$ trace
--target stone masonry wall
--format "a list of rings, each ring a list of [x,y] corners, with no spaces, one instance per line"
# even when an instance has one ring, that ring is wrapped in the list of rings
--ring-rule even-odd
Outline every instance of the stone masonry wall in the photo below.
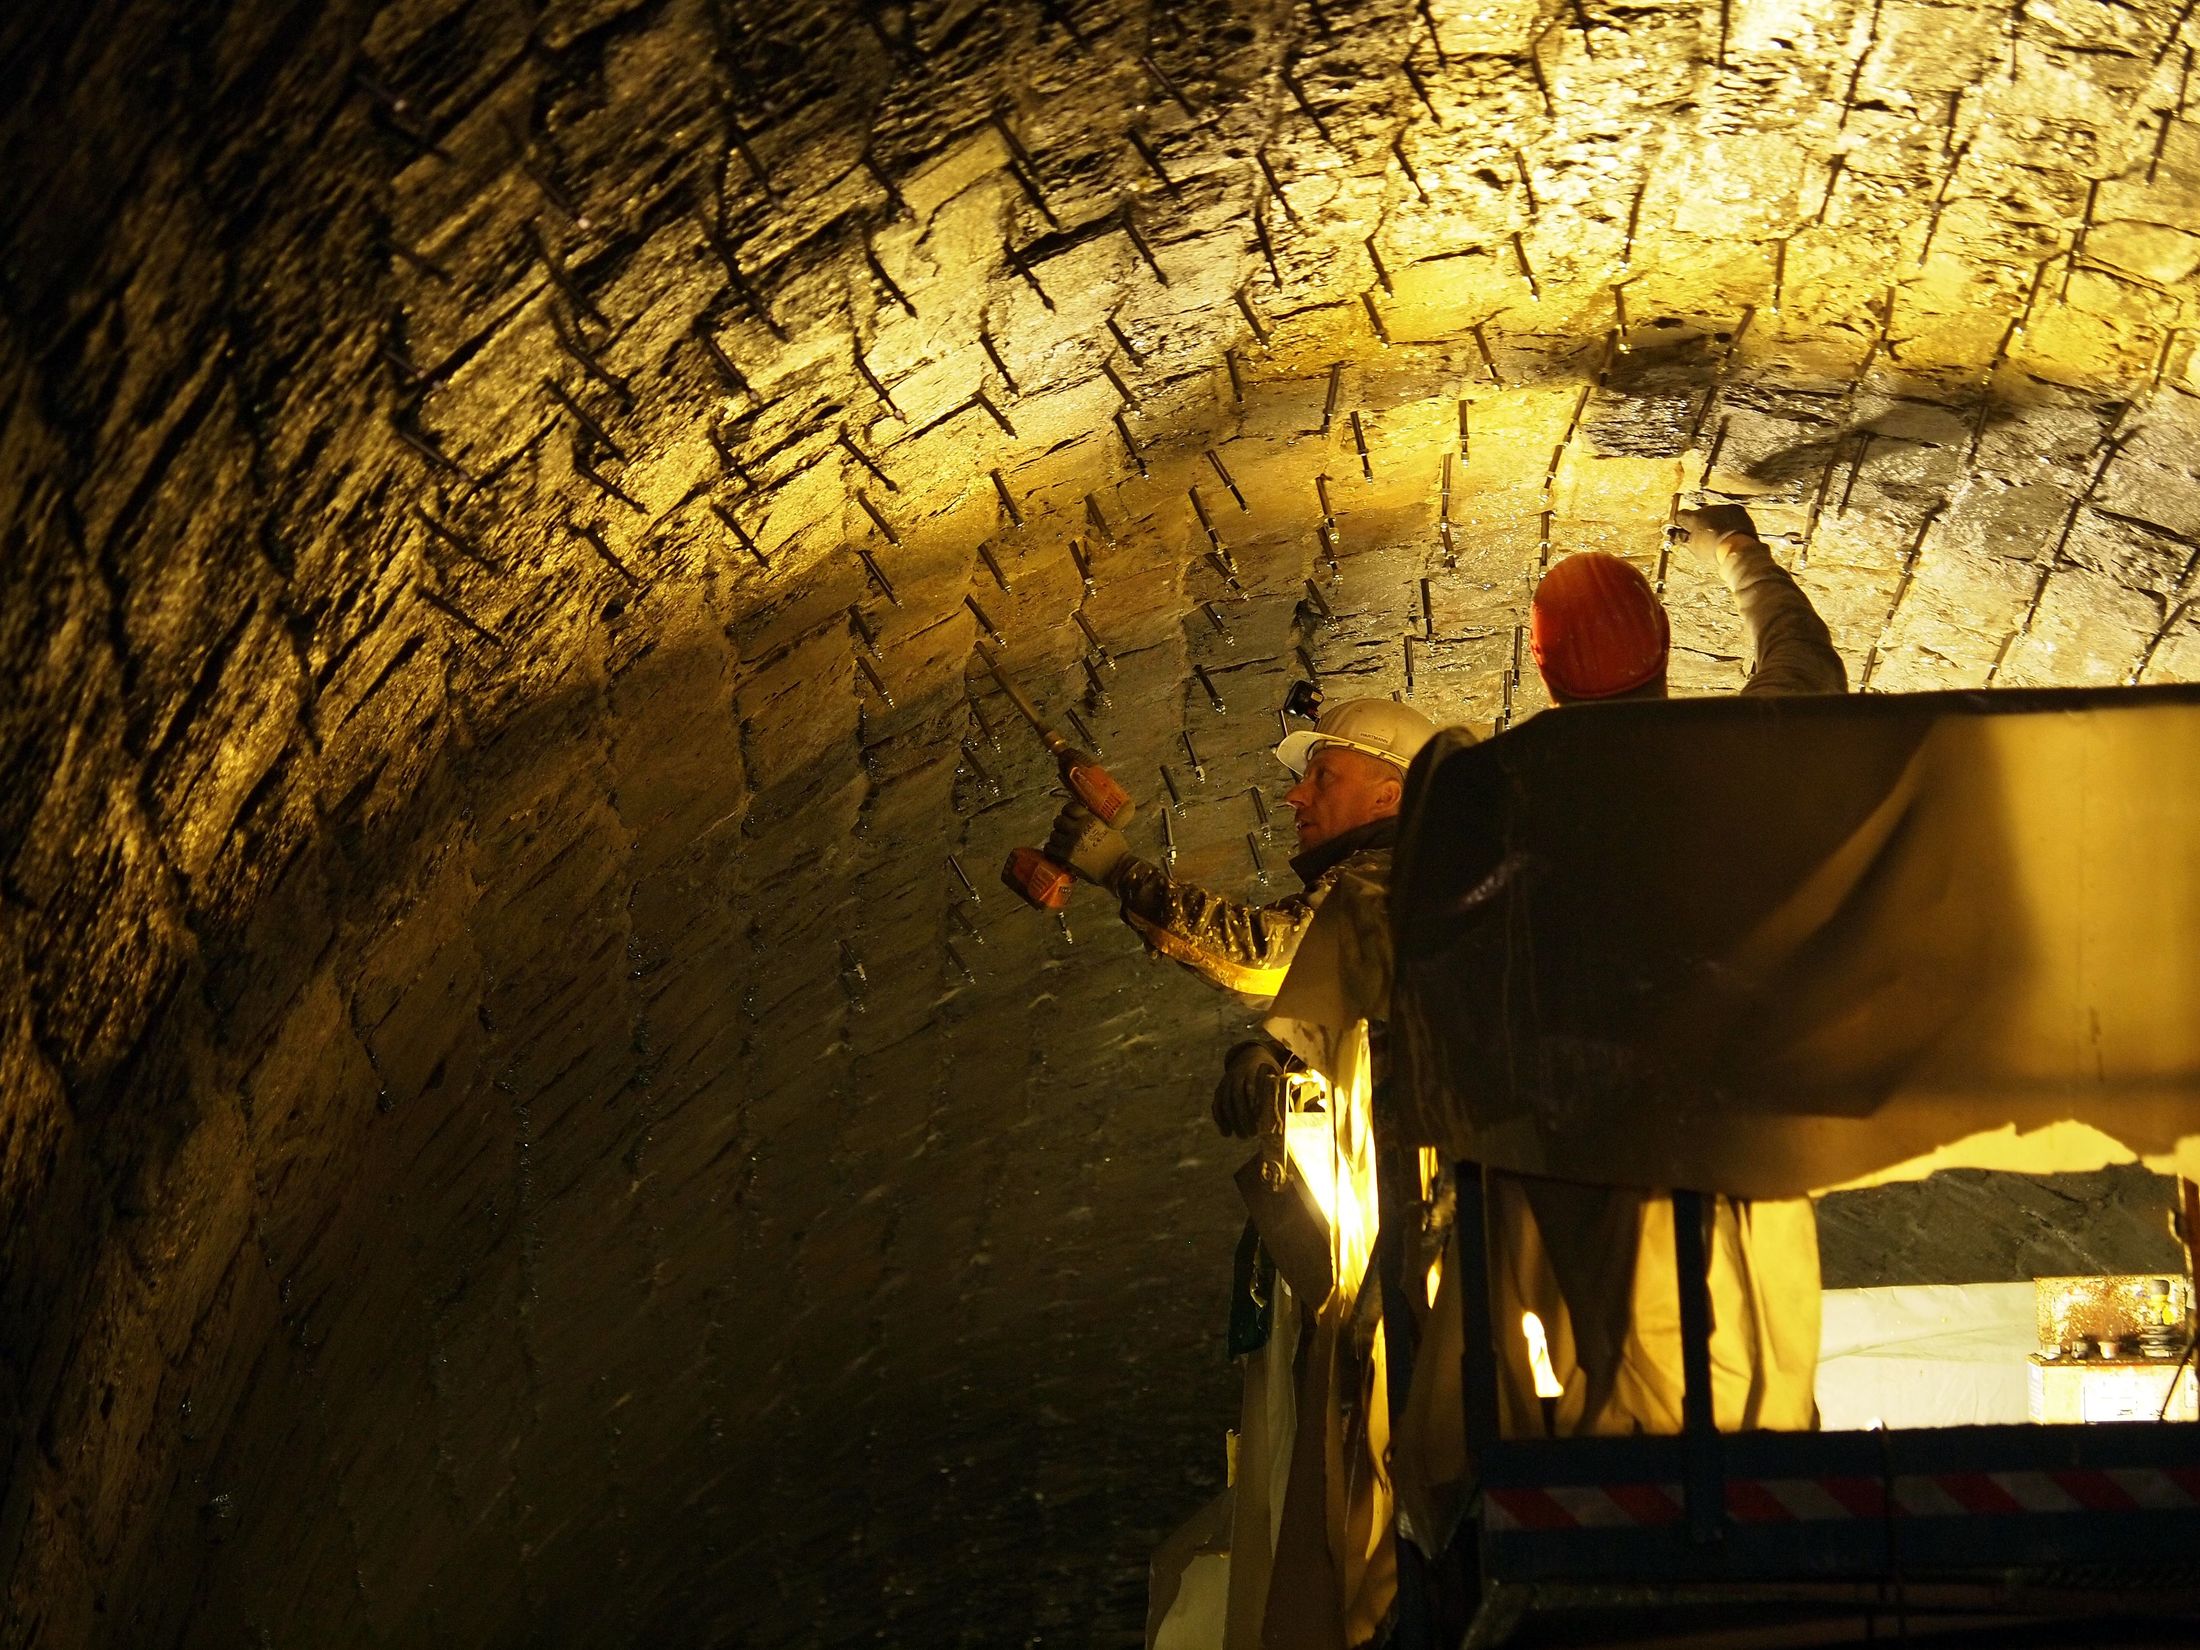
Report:
[[[974,660],[986,641],[1142,795],[1141,848],[1242,893],[1289,877],[1267,750],[1284,685],[1305,670],[1489,727],[1540,708],[1519,631],[1539,568],[1584,546],[1639,557],[1673,605],[1680,689],[1728,690],[1743,669],[1724,592],[1661,550],[1668,511],[1699,488],[1752,499],[1868,690],[2200,676],[2199,131],[2189,2],[1836,0],[903,4],[470,0],[96,0],[1,18],[0,752],[0,1645],[1135,1643],[1151,1545],[1217,1487],[1234,1396],[1220,1326],[1235,1207],[1203,1099],[1246,1010],[1153,966],[1088,894],[1061,928],[1013,905],[993,871],[1053,810],[1050,768]],[[1931,1221],[1961,1219],[1973,1271],[2053,1256],[2054,1196],[2099,1205],[2088,1262],[2157,1254],[2153,1187],[2118,1177],[1935,1215],[1910,1191],[1828,1212],[1835,1281],[1883,1277],[1869,1240],[1929,1258]]]

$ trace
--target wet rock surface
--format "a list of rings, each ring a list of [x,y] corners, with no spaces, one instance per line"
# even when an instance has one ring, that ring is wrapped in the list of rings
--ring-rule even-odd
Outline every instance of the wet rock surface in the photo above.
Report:
[[[1828,1288],[1869,1287],[1893,1284],[2015,1282],[2036,1277],[2182,1271],[2184,1257],[2170,1225],[2172,1199],[2168,1183],[2134,1165],[2086,1173],[2037,1177],[1954,1170],[1923,1181],[1828,1195],[1818,1203],[1822,1270]]]
[[[1173,786],[1179,870],[1250,894],[1289,875],[1254,802],[1284,685],[1305,670],[1486,726],[1540,707],[1517,627],[1549,555],[1612,548],[1664,580],[1685,691],[1739,683],[1739,638],[1717,581],[1661,556],[1661,525],[1684,488],[1750,497],[1869,689],[2192,679],[2200,499],[2192,278],[2200,249],[2190,7],[2148,4],[1260,5],[280,4],[106,3],[4,19],[0,695],[0,1644],[1134,1642],[1150,1546],[1219,1484],[1235,1385],[1220,1348],[1234,1203],[1202,1098],[1246,1011],[1151,966],[1088,893],[1063,931],[1012,904],[992,869],[1052,813],[1051,768],[973,662],[989,632],[1049,711],[1077,715],[1154,817]],[[2088,1263],[2157,1264],[2150,1185],[2114,1178],[2020,1195],[2007,1243],[1982,1242],[1974,1189],[1862,1193],[1828,1218],[1838,1283],[2029,1263],[2063,1196],[2098,1210]]]

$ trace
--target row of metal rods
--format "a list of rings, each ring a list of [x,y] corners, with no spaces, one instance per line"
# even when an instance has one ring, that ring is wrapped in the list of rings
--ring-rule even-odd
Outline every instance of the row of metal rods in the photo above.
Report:
[[[600,312],[580,293],[556,256],[537,231],[536,244],[553,283],[574,307],[576,318],[570,328],[560,326],[559,336],[589,378],[609,389],[624,405],[631,405],[631,393],[624,382],[608,372],[587,345],[580,318],[590,316],[601,322]],[[573,394],[555,380],[545,378],[545,387],[581,429],[582,449],[576,453],[575,470],[597,487],[605,496],[638,511],[643,507],[616,483],[601,474],[594,464],[596,448],[616,458],[625,457],[619,445],[599,421],[591,416]],[[899,491],[893,480],[881,464],[859,446],[845,429],[837,432],[837,442],[857,464],[889,491]],[[715,367],[731,388],[747,389],[745,378],[704,327],[698,324],[697,335]],[[866,239],[865,257],[874,277],[886,291],[889,298],[913,314],[915,308],[895,284]],[[1555,451],[1545,479],[1546,501],[1538,565],[1548,561],[1551,517],[1548,495],[1564,456],[1565,442]],[[1452,537],[1449,513],[1451,454],[1445,454],[1443,502],[1439,512],[1439,533],[1449,562],[1452,558]],[[1364,477],[1373,480],[1372,463],[1360,414],[1355,410],[1349,415],[1355,447]],[[1540,289],[1521,236],[1516,232],[1510,240],[1518,269],[1533,296],[1540,296]],[[899,605],[898,596],[875,558],[868,550],[858,549],[868,576],[890,602]],[[1152,171],[1173,194],[1177,188],[1148,143],[1134,130],[1130,139]],[[1611,289],[1616,318],[1614,337],[1620,350],[1625,351],[1628,325],[1624,284]],[[741,528],[728,508],[713,506],[739,543],[761,565],[768,565],[761,551]],[[594,551],[631,583],[636,575],[612,554],[598,532],[581,532]],[[1131,459],[1143,474],[1148,469],[1146,457],[1119,411],[1114,421]],[[896,544],[900,542],[888,520],[864,493],[857,493],[859,503],[888,542]],[[1622,269],[1626,268],[1648,184],[1646,179],[1630,209],[1626,245],[1622,258]],[[856,352],[856,364],[883,404],[896,413],[890,392],[869,370],[860,348]],[[1393,289],[1390,274],[1372,237],[1368,238],[1367,251],[1378,280],[1386,292]],[[1225,566],[1231,565],[1227,550],[1223,550],[1194,488],[1190,495],[1192,504]],[[1785,280],[1786,241],[1778,246],[1774,273],[1773,306],[1776,313]],[[1824,503],[1833,473],[1833,462],[1829,459],[1810,513],[1813,527]],[[979,555],[1004,593],[1011,587],[989,548],[981,547]],[[1869,440],[1868,435],[1859,442],[1855,464],[1850,473],[1848,485],[1843,489],[1841,508],[1844,512]],[[876,670],[859,656],[858,663],[881,699],[891,706],[891,698]],[[1473,331],[1494,382],[1501,382],[1483,330],[1478,325]],[[999,630],[990,621],[973,596],[965,599],[980,625],[997,640],[1001,639]],[[1019,164],[1033,171],[1037,168],[1003,122],[1001,127]],[[1838,157],[1828,180],[1818,213],[1821,222],[1840,177]],[[1324,499],[1322,541],[1333,557],[1334,524]],[[1533,187],[1524,156],[1518,158],[1522,188],[1528,197],[1532,211],[1535,206]],[[1222,705],[1221,697],[1203,668],[1195,667],[1195,673],[1218,710]],[[891,197],[898,201],[898,192],[867,151],[865,160]],[[988,333],[986,340],[989,354],[1013,393],[1014,384]],[[972,405],[978,405],[1013,434],[1007,419],[979,393]],[[1201,604],[1208,619],[1227,640],[1229,632],[1213,603]],[[2082,250],[2084,228],[2081,224],[2077,242],[2064,269],[2064,288]],[[1110,365],[1105,369],[1128,405],[1136,406],[1136,399]],[[1370,293],[1366,301],[1370,317],[1382,342],[1389,341]],[[1081,613],[1076,616],[1087,637],[1103,661],[1108,656]],[[1409,693],[1412,689],[1413,677],[1412,637],[1405,644],[1405,668]],[[1890,290],[1879,339],[1882,344],[1891,325],[1894,293]],[[438,535],[463,547],[463,542],[447,524],[431,522]],[[1565,438],[1570,441],[1589,395],[1585,388]],[[1234,350],[1227,358],[1234,389],[1243,394]],[[1126,337],[1111,317],[1108,326],[1127,353],[1133,353]],[[1167,278],[1148,250],[1141,245],[1140,250],[1158,278],[1165,282]],[[1126,210],[1122,227],[1134,242],[1139,240],[1136,226]],[[1260,332],[1259,321],[1241,295],[1239,301],[1256,333]],[[1012,515],[1016,509],[996,471],[995,480]],[[1399,144],[1397,158],[1409,175],[1412,169]],[[1319,118],[1299,93],[1300,103],[1319,126]],[[1506,695],[1508,713],[1511,694],[1513,672],[1508,672]],[[1275,191],[1289,213],[1292,209],[1279,184]],[[1264,153],[1261,167],[1273,182],[1273,172]],[[875,642],[866,635],[867,649],[875,659],[877,653]],[[739,147],[745,158],[755,162],[744,141]],[[1462,426],[1461,457],[1465,456],[1465,430]],[[2186,65],[2189,74],[2190,53],[2188,48]],[[2090,223],[2090,195],[2086,223]],[[1464,426],[1465,406],[1462,402],[1462,422]],[[1866,355],[1867,369],[1873,355]],[[1241,509],[1244,504],[1241,494],[1238,499]],[[1927,243],[1929,247],[1931,232],[1929,225]],[[1807,552],[1808,532],[1806,528],[1805,545]],[[1425,625],[1429,616],[1424,612]]]
[[[894,486],[893,481],[879,465],[859,448],[843,430],[839,435],[839,442],[879,480],[891,490]],[[562,390],[558,390],[559,399],[584,423],[593,440],[616,451],[616,446],[598,424],[591,420]],[[996,122],[1010,149],[1012,162],[1030,169],[1036,166],[1004,119],[997,118]],[[707,331],[699,327],[698,334],[704,341],[714,360],[723,370],[725,375],[735,383],[742,383],[741,375],[714,342],[708,338]],[[1613,288],[1613,298],[1618,322],[1615,334],[1620,350],[1625,350],[1627,325],[1624,285]],[[1130,456],[1143,472],[1146,468],[1144,454],[1119,414],[1115,422]],[[1536,288],[1534,272],[1527,262],[1525,251],[1519,235],[1512,236],[1513,251],[1522,273],[1532,291]],[[1637,192],[1629,214],[1628,248],[1630,252],[1648,183],[1647,178]],[[1524,157],[1516,149],[1514,153],[1524,191],[1527,195],[1532,212],[1536,203],[1531,177]],[[1355,437],[1364,473],[1372,475],[1369,458],[1358,416],[1355,412],[1353,419]],[[868,370],[860,349],[856,353],[857,364],[884,402],[891,407],[893,398]],[[546,264],[552,269],[562,288],[569,288],[570,284],[554,256],[537,238]],[[1269,180],[1289,212],[1288,196],[1282,193],[1281,186],[1275,179],[1272,166],[1263,151],[1260,161],[1262,172]],[[1379,278],[1386,289],[1390,286],[1388,271],[1383,265],[1372,238],[1369,238],[1368,248],[1371,261],[1375,264]],[[1775,305],[1776,309],[1784,273],[1785,241],[1778,248],[1779,254],[1774,277]],[[630,504],[632,500],[612,486],[602,484],[602,478],[583,465],[584,473],[599,482],[608,495],[617,497]],[[1494,361],[1490,358],[1486,339],[1478,326],[1475,333],[1494,381],[1497,377]],[[867,244],[866,251],[876,276],[888,286],[892,286],[891,280],[877,263],[876,257]],[[1008,377],[1006,366],[1001,362],[988,334],[986,341],[989,353],[1000,367],[1004,378]],[[1129,341],[1111,317],[1109,321],[1110,330],[1128,349]],[[863,503],[875,521],[883,525],[883,517],[865,499]],[[1258,328],[1257,318],[1245,304],[1241,293],[1240,299],[1241,307],[1247,308],[1247,318]],[[985,408],[1006,426],[1006,419],[988,403]],[[1105,369],[1121,390],[1125,388],[1111,367]],[[1236,378],[1234,351],[1229,356],[1234,382]],[[1401,147],[1399,158],[1410,173],[1410,162],[1405,162]],[[1125,400],[1135,403],[1135,397],[1125,390]],[[866,160],[877,171],[876,163],[867,153]],[[877,582],[885,586],[884,576],[879,576]],[[905,295],[901,299],[905,308],[909,307]],[[1827,193],[1830,198],[1832,184],[1830,180]],[[899,194],[889,187],[889,195]],[[977,401],[984,402],[982,391]],[[1623,270],[1627,254],[1623,252]],[[574,293],[577,302],[583,301]],[[890,538],[892,530],[886,529]],[[744,145],[743,154],[748,153]]]
[[[1590,393],[1586,386],[1576,404],[1565,436],[1553,453],[1545,478],[1546,502],[1538,565],[1547,562],[1550,546],[1550,526],[1549,493],[1564,457],[1566,448],[1579,424]],[[1443,482],[1437,528],[1449,559],[1452,546],[1449,514],[1452,456],[1448,451],[1443,458]],[[1188,495],[1194,512],[1224,565],[1234,575],[1235,569],[1194,486]],[[1361,415],[1355,409],[1350,415],[1350,424],[1363,475],[1372,480],[1372,464]],[[1823,508],[1834,470],[1834,460],[1830,456],[1811,507],[1811,527],[1805,530],[1804,547],[1807,555],[1809,534]],[[838,439],[852,456],[890,489],[895,485],[881,467],[856,447],[843,430]],[[1846,511],[1855,480],[1870,442],[1870,436],[1867,432],[1858,442],[1848,481],[1842,492],[1840,511]],[[1334,519],[1328,508],[1325,478],[1318,482],[1323,507],[1321,536],[1325,549],[1331,551],[1333,568]],[[857,499],[885,538],[898,545],[899,540],[889,522],[864,494],[859,493]],[[1613,293],[1617,324],[1613,337],[1617,347],[1624,349],[1626,318],[1624,288],[1614,288]],[[859,549],[867,570],[889,600],[899,601],[871,553]],[[1246,507],[1244,499],[1217,453],[1210,449],[1208,455],[1241,509]],[[1322,424],[1326,430],[1334,413],[1341,368],[1332,368],[1329,395]],[[988,547],[981,547],[979,554],[1003,591],[1011,587]],[[1195,667],[1195,675],[1218,710],[1222,708],[1222,700],[1207,672],[1202,667]],[[998,641],[1002,639],[999,629],[992,624],[974,598],[965,598],[981,626]],[[1212,602],[1201,603],[1203,611],[1216,630],[1227,640],[1231,633]],[[892,700],[876,671],[860,660],[864,674],[883,700],[891,706]],[[1881,341],[1891,326],[1896,289],[1890,288],[1881,315]],[[1412,693],[1414,680],[1412,640],[1409,636],[1405,643],[1405,671],[1408,693]],[[993,477],[1011,517],[1020,520],[1016,506],[997,470]],[[1143,457],[1118,414],[1117,425],[1140,468],[1145,469]],[[1477,326],[1475,334],[1494,379],[1498,377],[1493,359],[1489,353],[1486,336]],[[1106,659],[1106,651],[1080,612],[1076,617],[1100,656]],[[1129,390],[1110,366],[1107,374],[1127,402],[1135,404],[1135,394]],[[1509,671],[1504,690],[1505,708],[1502,714],[1508,720],[1516,672]],[[1110,332],[1128,353],[1135,354],[1130,341],[1110,317]],[[1461,401],[1461,458],[1466,453],[1468,403]],[[745,546],[762,561],[761,555],[726,513],[727,524],[744,540]],[[592,536],[592,543],[617,567],[616,560],[603,551],[600,536]],[[576,415],[586,418],[561,391],[560,397]],[[1713,456],[1705,465],[1706,479],[1716,458],[1716,441]],[[2027,314],[2038,285],[2035,280],[2033,291],[2027,300]],[[1748,317],[1746,313],[1736,335],[1747,327]],[[1080,570],[1089,583],[1089,570],[1080,563]],[[1726,426],[1722,420],[1719,439],[1723,442]],[[598,439],[608,444],[608,438],[595,429]],[[1867,683],[1873,667],[1869,661],[1866,668]],[[1877,349],[1867,353],[1866,367]],[[1898,586],[1895,605],[1900,603],[1901,590]],[[1663,560],[1661,555],[1660,582],[1662,586]],[[1707,396],[1705,405],[1707,410],[1711,397]],[[1776,293],[1779,276],[1776,268]]]
[[[1450,509],[1455,476],[1471,450],[1471,400],[1459,400],[1459,445],[1441,458],[1438,522],[1447,568],[1457,566],[1452,547]],[[1229,593],[1243,597],[1231,554],[1195,484],[1185,494],[1193,516],[1211,546],[1207,558],[1226,579]],[[1416,686],[1415,645],[1437,642],[1432,581],[1425,576],[1415,581],[1423,634],[1403,638],[1405,691],[1410,697]],[[1325,563],[1335,577],[1337,530],[1327,474],[1317,474],[1314,487],[1319,514],[1316,535]],[[1177,851],[1172,813],[1182,806],[1184,794],[1166,763],[1160,773],[1171,805],[1162,811],[1163,855],[1172,864]],[[1306,580],[1304,607],[1321,627],[1337,624],[1338,617],[1317,582]],[[1588,398],[1586,390],[1578,399],[1545,481],[1546,494],[1555,477],[1556,465],[1578,430]],[[1242,511],[1250,508],[1219,452],[1210,447],[1203,455]],[[1219,713],[1228,708],[1213,675],[1204,663],[1193,663],[1191,670],[1212,708]],[[1347,415],[1364,477],[1373,478],[1364,422],[1356,410]],[[1211,630],[1230,645],[1234,636],[1216,601],[1209,599],[1196,604]],[[1503,692],[1505,706],[1499,721],[1509,720],[1518,666],[1519,626],[1508,629],[1514,657]],[[1333,424],[1340,395],[1341,365],[1331,370],[1321,427],[1326,431]],[[970,708],[988,742],[998,746],[999,735],[975,696]],[[1188,729],[1181,736],[1187,761],[1196,778],[1204,779],[1204,768]],[[1248,851],[1256,874],[1265,878],[1266,866],[1255,836],[1248,836]],[[1106,655],[1081,611],[1071,615],[1097,654]],[[1092,734],[1072,710],[1067,717],[1089,748],[1098,749]],[[981,760],[972,760],[973,772],[991,790],[1000,788]],[[1265,832],[1269,817],[1257,787],[1252,794],[1259,828]],[[997,642],[1002,636],[972,600],[972,611]],[[1095,499],[1088,499],[1088,517],[1098,527],[1107,525]],[[1319,675],[1312,656],[1301,646],[1298,658],[1310,675]],[[1091,568],[1079,555],[1078,567],[1089,594]],[[1019,526],[1024,518],[1012,508],[1011,517]]]
[[[1004,113],[996,110],[992,119],[1008,150],[1010,169],[1027,183],[1039,173],[1039,164],[1008,122]],[[577,313],[600,315],[586,296],[577,289],[556,256],[537,233],[537,246],[555,284],[573,301]],[[780,198],[768,170],[757,157],[746,136],[736,124],[732,133],[733,145],[768,197],[776,201]],[[891,177],[879,164],[873,151],[866,147],[861,161],[879,184],[891,207],[898,213],[907,211],[907,207]],[[1157,157],[1150,142],[1134,126],[1126,138],[1167,189],[1174,193],[1177,186]],[[1149,57],[1141,59],[1156,84],[1164,88],[1188,118],[1197,119],[1202,113]],[[879,262],[867,235],[864,250],[867,263],[889,297],[914,314],[913,307]],[[1329,136],[1318,112],[1308,100],[1304,88],[1286,69],[1282,75],[1283,83],[1321,135]],[[1859,58],[1857,72],[1853,77],[1844,103],[1844,124],[1854,101],[1857,79],[1876,44],[1880,7],[1875,2],[1871,16],[1871,37]],[[1295,219],[1296,214],[1264,148],[1258,158],[1259,168],[1273,195]],[[1622,271],[1627,267],[1648,184],[1646,176],[1634,197],[1628,218],[1627,244],[1622,254]],[[617,446],[600,425],[591,419],[561,391],[560,398],[586,427],[591,440],[616,452]],[[727,256],[728,273],[735,287],[746,295],[751,309],[772,325],[767,306],[755,302],[753,293],[747,291],[736,257]],[[581,467],[585,478],[592,480],[604,494],[639,509],[630,497],[599,475],[591,465],[584,463]],[[1512,236],[1512,247],[1521,273],[1533,296],[1539,292],[1534,272],[1527,260],[1524,246],[1519,235]],[[1532,217],[1539,208],[1525,158],[1515,147],[1513,154]],[[1390,277],[1371,236],[1368,240],[1368,251],[1379,281],[1387,292],[1391,287]],[[1539,42],[1538,49],[1530,51],[1531,66],[1548,106],[1550,102],[1549,87],[1542,74]],[[1419,179],[1405,155],[1401,138],[1392,145],[1402,168],[1419,189]],[[1818,214],[1823,219],[1825,207],[1838,180],[1841,157],[1837,155]],[[1718,64],[1724,69],[1726,53],[1726,16],[1722,7]],[[891,405],[891,397],[868,371],[858,349],[857,362],[885,402]],[[1445,61],[1439,32],[1432,19],[1429,23],[1430,38],[1440,61]],[[602,371],[600,364],[590,359],[585,363],[596,376],[611,382],[625,396],[624,388]],[[711,353],[737,382],[740,374],[713,344]],[[1041,194],[1034,203],[1051,224],[1054,215]],[[1584,47],[1593,54],[1587,22],[1582,19]],[[1137,230],[1125,212],[1124,229],[1135,239]],[[1774,309],[1778,309],[1781,274],[1776,271]],[[1951,131],[1960,103],[1960,96],[1951,101]],[[1143,466],[1143,459],[1126,434],[1126,441],[1138,462]],[[1615,302],[1624,306],[1624,295],[1615,288]],[[569,201],[563,203],[570,216],[577,216]],[[2189,76],[2191,50],[2186,49],[2186,68]],[[1785,242],[1778,249],[1784,264]],[[1405,71],[1411,76],[1410,53]],[[1625,324],[1623,315],[1620,330],[1624,340]],[[387,94],[377,92],[384,102],[389,102]],[[2182,108],[2183,98],[2181,90],[2177,105]],[[1248,318],[1259,324],[1248,308]],[[1156,263],[1155,273],[1162,274]],[[558,192],[550,191],[554,199]],[[370,85],[370,92],[378,91]]]

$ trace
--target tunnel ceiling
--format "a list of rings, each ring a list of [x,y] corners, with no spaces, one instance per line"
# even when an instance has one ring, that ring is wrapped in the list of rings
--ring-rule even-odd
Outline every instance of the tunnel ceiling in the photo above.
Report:
[[[1075,717],[1178,847],[1180,870],[1247,894],[1289,882],[1265,750],[1295,674],[1489,727],[1542,704],[1518,632],[1538,567],[1573,548],[1618,550],[1666,582],[1681,690],[1730,689],[1743,670],[1724,593],[1660,545],[1683,488],[1749,496],[1871,691],[2200,676],[2193,276],[2200,252],[2191,3],[1932,3],[1019,5],[259,4],[15,9],[4,22],[5,790],[0,795],[3,1643],[1110,1643],[1135,1638],[1150,1544],[1218,1485],[1234,1394],[1218,1322],[1236,1217],[1202,1096],[1245,1010],[1149,965],[1089,892],[1062,928],[1012,904],[993,872],[1053,809],[1049,768],[973,658],[988,634],[1050,712]]]

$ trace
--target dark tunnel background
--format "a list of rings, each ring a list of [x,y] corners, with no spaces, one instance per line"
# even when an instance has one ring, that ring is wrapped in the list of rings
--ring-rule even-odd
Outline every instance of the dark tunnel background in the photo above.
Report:
[[[1051,812],[1052,771],[972,661],[990,634],[1051,711],[1075,711],[1155,819],[1169,794],[1180,871],[1250,894],[1286,881],[1267,752],[1284,686],[1304,670],[1487,728],[1540,706],[1518,627],[1552,544],[1628,552],[1666,580],[1683,690],[1731,689],[1742,669],[1723,591],[1658,548],[1671,498],[1701,481],[1752,498],[1870,689],[2191,679],[2200,669],[2193,285],[2200,219],[2189,5],[1871,3],[1026,5],[115,2],[0,19],[0,504],[6,559],[0,606],[0,1645],[1130,1643],[1139,1637],[1147,1552],[1219,1485],[1236,1392],[1219,1318],[1238,1215],[1203,1097],[1247,1010],[1147,963],[1089,893],[1062,929],[1012,905],[993,868]],[[1828,1283],[1955,1281],[2161,1264],[2160,1188],[2132,1170],[2043,1180],[1961,1176],[1826,1201]]]

